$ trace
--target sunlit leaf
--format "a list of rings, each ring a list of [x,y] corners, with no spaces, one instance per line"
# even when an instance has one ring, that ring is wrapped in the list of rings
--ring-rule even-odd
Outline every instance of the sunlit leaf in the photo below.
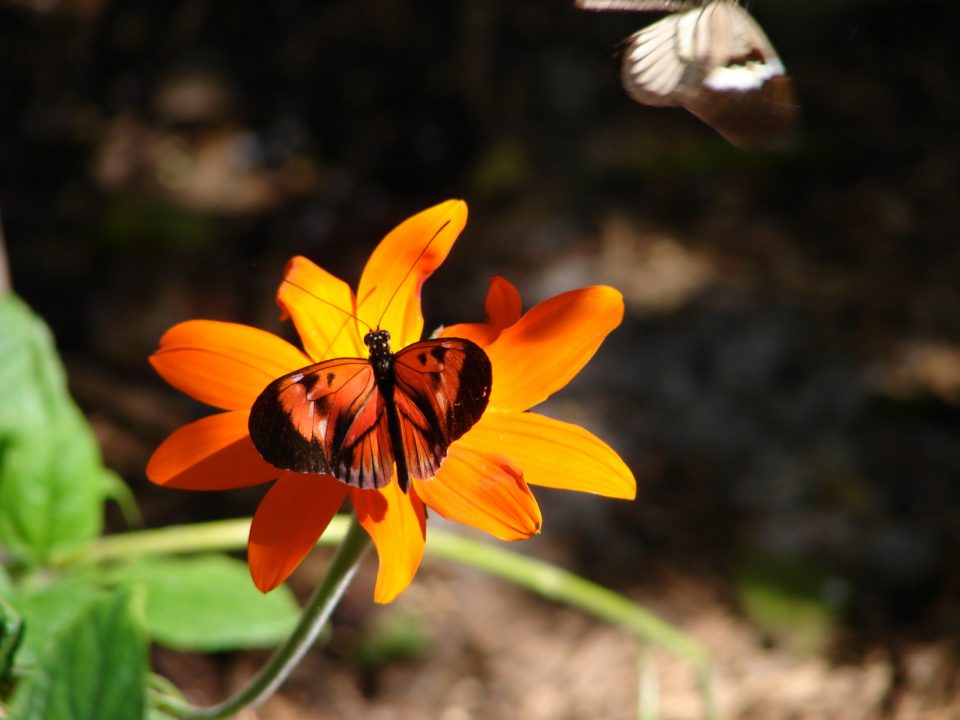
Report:
[[[69,720],[138,720],[146,715],[146,642],[132,612],[131,592],[108,593],[102,592],[97,598],[86,604],[70,623],[63,627],[45,653],[39,666],[22,680],[15,691],[11,707],[11,717],[24,720],[44,719]]]
[[[118,567],[114,573],[115,580],[142,586],[145,590],[145,625],[152,640],[176,649],[212,652],[237,648],[273,646],[288,635],[299,615],[299,608],[289,589],[283,585],[265,596],[253,584],[246,563],[223,556],[211,555],[198,557],[144,559],[128,566]]]
[[[0,593],[0,683],[4,682],[8,676],[23,636],[23,621],[20,615],[4,598]]]
[[[91,580],[90,574],[66,576],[44,586],[19,589],[12,594],[10,602],[24,620],[25,630],[22,644],[17,654],[17,666],[30,668],[36,666],[54,638],[68,625],[74,621],[101,592]]]
[[[102,504],[108,485],[99,450],[92,432],[67,391],[63,370],[47,327],[24,303],[11,293],[0,296],[0,466],[0,545],[21,562],[41,564],[53,549],[80,543],[96,536],[102,525]]]

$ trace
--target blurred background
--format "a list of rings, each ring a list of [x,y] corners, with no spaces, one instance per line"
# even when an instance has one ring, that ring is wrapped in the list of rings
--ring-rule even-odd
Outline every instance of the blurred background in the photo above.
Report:
[[[960,713],[960,242],[960,5],[946,0],[757,0],[749,4],[792,75],[803,110],[797,143],[780,154],[742,153],[683,110],[646,108],[630,101],[619,86],[619,41],[658,15],[583,13],[569,0],[277,0],[267,3],[202,0],[7,0],[0,3],[0,206],[14,289],[50,322],[66,361],[73,393],[94,424],[109,465],[122,474],[140,499],[148,526],[251,514],[263,490],[203,494],[153,488],[143,477],[148,454],[174,428],[207,412],[158,380],[145,361],[166,328],[194,316],[242,322],[284,333],[272,297],[287,257],[300,253],[354,284],[371,249],[387,230],[412,213],[450,197],[466,198],[472,219],[450,259],[425,287],[427,326],[480,318],[488,278],[501,273],[520,287],[526,306],[570,288],[604,282],[624,291],[628,316],[576,382],[544,406],[544,412],[587,426],[614,445],[638,475],[638,500],[630,503],[539,490],[545,521],[542,535],[515,548],[549,559],[637,599],[705,644],[715,656],[718,704],[724,716],[756,718],[941,718]],[[346,599],[326,647],[313,651],[283,690],[252,718],[630,718],[636,707],[636,648],[625,634],[464,569],[428,560],[411,589],[389,608],[371,607],[372,561]],[[263,653],[192,656],[156,649],[154,663],[198,702],[218,700],[259,666]],[[664,716],[693,719],[699,712],[693,671],[665,654],[659,662]],[[327,561],[320,551],[292,579],[297,592],[308,593]]]

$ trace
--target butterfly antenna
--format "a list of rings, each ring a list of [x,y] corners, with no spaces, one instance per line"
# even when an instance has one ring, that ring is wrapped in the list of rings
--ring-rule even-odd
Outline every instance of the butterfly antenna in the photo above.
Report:
[[[311,292],[304,287],[284,277],[281,281],[290,285],[300,290],[317,301],[324,303],[337,310],[367,327],[368,330],[374,330],[371,326],[356,315],[329,301],[322,298]]]
[[[344,321],[333,336],[324,350],[321,357],[327,357],[331,349],[347,325],[347,320]],[[357,302],[356,309],[358,310],[372,294],[372,288],[366,295]],[[364,324],[368,327],[371,327],[354,315],[350,315],[350,317]]]
[[[447,220],[440,226],[418,254],[400,281],[395,288],[384,308],[377,322],[377,327],[379,328],[384,316],[392,303],[398,292],[433,242],[451,221]]]

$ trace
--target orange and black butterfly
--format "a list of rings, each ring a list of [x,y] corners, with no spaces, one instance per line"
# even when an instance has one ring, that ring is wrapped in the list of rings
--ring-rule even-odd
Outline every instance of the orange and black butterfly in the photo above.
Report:
[[[276,467],[297,472],[329,474],[350,485],[364,489],[385,487],[391,479],[394,462],[400,488],[406,493],[410,478],[424,480],[434,477],[450,446],[480,419],[488,403],[491,386],[491,364],[484,350],[467,339],[445,338],[414,343],[393,354],[389,346],[390,334],[385,330],[372,330],[364,336],[370,358],[342,358],[325,361],[297,370],[270,383],[253,403],[248,428],[254,445],[265,461]]]
[[[296,472],[328,474],[349,485],[363,489],[382,488],[390,482],[395,464],[398,483],[403,493],[408,491],[410,479],[426,480],[436,475],[451,443],[462,436],[479,420],[487,406],[492,382],[492,368],[486,353],[469,339],[443,338],[415,342],[394,354],[389,347],[390,335],[386,330],[370,328],[363,340],[369,351],[369,358],[338,358],[310,365],[272,381],[254,401],[247,426],[254,446],[264,460],[275,467]]]

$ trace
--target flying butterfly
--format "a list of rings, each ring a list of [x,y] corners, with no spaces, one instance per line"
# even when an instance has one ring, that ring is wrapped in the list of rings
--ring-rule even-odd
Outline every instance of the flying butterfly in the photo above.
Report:
[[[745,149],[775,145],[788,136],[796,123],[797,105],[790,79],[776,51],[757,22],[734,0],[575,0],[578,8],[597,11],[664,11],[672,13],[628,37],[622,61],[621,81],[626,91],[635,100],[646,105],[683,107],[712,127],[733,145]]]
[[[337,358],[313,364],[274,380],[261,392],[251,408],[248,427],[253,444],[266,463],[293,472],[328,474],[347,484],[361,489],[384,488],[390,481],[395,466],[399,487],[406,493],[411,479],[428,480],[438,472],[451,443],[462,436],[479,420],[487,406],[492,383],[492,368],[486,353],[472,341],[459,338],[440,338],[416,342],[392,354],[389,331],[370,327],[363,340],[369,351],[369,358]]]

